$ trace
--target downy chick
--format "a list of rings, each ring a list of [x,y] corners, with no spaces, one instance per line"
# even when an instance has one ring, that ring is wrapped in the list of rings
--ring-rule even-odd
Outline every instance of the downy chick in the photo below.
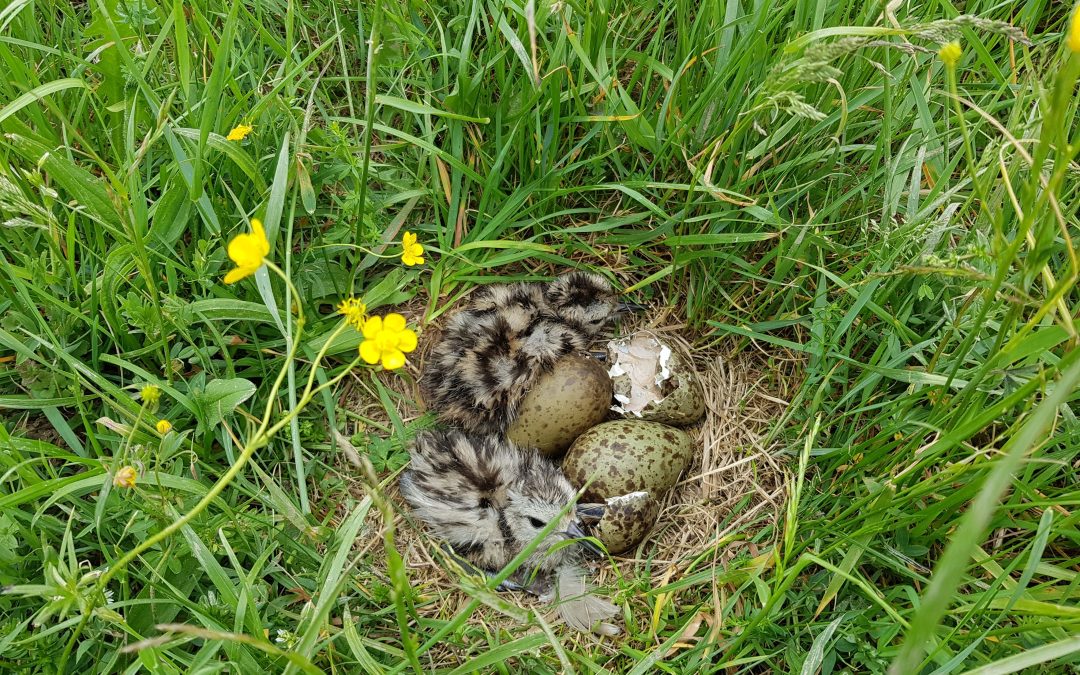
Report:
[[[558,542],[583,536],[572,509],[560,517],[560,512],[575,499],[575,490],[555,465],[532,449],[521,449],[497,436],[470,436],[458,431],[426,431],[418,435],[411,450],[411,468],[400,478],[400,491],[417,518],[453,547],[454,552],[476,567],[490,574],[498,572],[535,540],[550,522],[559,520],[552,532],[546,536],[510,578],[520,587],[528,583],[534,572],[542,580],[554,579],[561,615],[571,627],[584,631],[595,630],[603,634],[617,634],[618,628],[602,621],[616,615],[616,606],[589,594],[583,571],[587,549],[583,544],[552,549]]]
[[[523,283],[490,285],[475,292],[470,307],[451,315],[442,339],[427,360],[421,380],[429,406],[446,422],[474,433],[503,433],[516,417],[518,405],[537,379],[551,369],[560,357],[587,349],[592,339],[613,319],[620,308],[615,291],[603,276],[575,270],[549,283]]]

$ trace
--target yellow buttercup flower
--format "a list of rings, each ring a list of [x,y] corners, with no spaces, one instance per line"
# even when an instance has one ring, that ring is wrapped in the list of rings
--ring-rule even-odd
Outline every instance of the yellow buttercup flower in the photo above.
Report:
[[[160,400],[161,392],[160,388],[158,386],[151,384],[145,384],[140,391],[140,397],[146,404],[151,405],[155,404]]]
[[[1070,23],[1068,34],[1066,40],[1067,47],[1074,53],[1080,53],[1080,5],[1073,13]]]
[[[173,428],[172,424],[166,419],[161,419],[156,423],[155,427],[159,434],[164,435],[168,434]]]
[[[232,129],[227,136],[226,139],[230,141],[241,141],[253,131],[253,127],[249,125],[241,124]]]
[[[113,477],[113,485],[119,488],[131,488],[135,486],[138,475],[136,469],[132,466],[128,465],[120,469]]]
[[[959,41],[950,41],[942,46],[939,50],[938,54],[943,63],[949,68],[954,68],[962,55],[962,49]]]
[[[339,313],[345,317],[347,323],[352,326],[358,331],[362,330],[366,314],[366,304],[353,296],[342,301],[337,308]]]
[[[251,232],[239,234],[229,242],[227,251],[231,260],[236,264],[236,268],[229,271],[224,278],[224,283],[231,284],[255,273],[262,265],[265,258],[270,253],[270,245],[260,220],[253,218],[251,222]]]
[[[363,325],[362,332],[365,339],[359,346],[359,352],[362,359],[369,364],[381,363],[386,370],[401,368],[406,362],[405,354],[414,351],[417,346],[417,335],[407,327],[405,317],[396,313],[391,313],[383,317],[376,316],[368,319]]]
[[[410,232],[404,232],[402,241],[403,251],[401,257],[403,263],[408,266],[419,265],[424,263],[423,252],[423,246],[417,242],[417,236]]]

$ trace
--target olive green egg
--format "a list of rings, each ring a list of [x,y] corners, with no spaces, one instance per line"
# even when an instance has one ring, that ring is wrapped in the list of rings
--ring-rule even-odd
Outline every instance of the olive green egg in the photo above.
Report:
[[[694,445],[689,435],[680,429],[654,422],[635,420],[614,420],[593,427],[574,440],[563,462],[563,472],[575,487],[581,488],[592,479],[581,498],[587,502],[601,502],[613,495],[623,495],[638,491],[646,491],[655,495],[662,495],[675,484],[692,459]]]
[[[579,435],[606,419],[612,399],[612,383],[604,367],[593,359],[577,355],[568,355],[557,362],[552,371],[540,377],[519,406],[517,418],[507,431],[508,438],[517,445],[536,447],[543,455],[558,455],[564,452]]]
[[[604,513],[600,520],[592,529],[593,535],[603,543],[608,551],[613,554],[622,553],[637,545],[654,526],[660,509],[660,504],[645,490],[607,499]]]
[[[611,365],[610,375],[613,381],[613,394],[617,404],[612,408],[624,418],[658,422],[678,426],[685,426],[697,422],[705,413],[704,391],[699,376],[688,359],[661,339],[643,331],[608,343],[608,358]]]

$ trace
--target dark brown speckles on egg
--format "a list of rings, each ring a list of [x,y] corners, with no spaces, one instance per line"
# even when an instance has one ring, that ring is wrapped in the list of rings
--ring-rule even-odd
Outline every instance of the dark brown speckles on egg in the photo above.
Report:
[[[581,488],[591,476],[595,478],[584,494],[584,500],[598,502],[612,496],[644,491],[660,496],[673,486],[690,461],[693,451],[692,440],[684,432],[658,423],[633,420],[616,420],[595,426],[578,437],[569,450],[563,464],[564,472],[575,486]]]
[[[508,430],[507,437],[519,446],[533,446],[546,455],[558,455],[565,451],[581,433],[606,419],[612,399],[612,384],[603,366],[593,359],[571,354],[559,360],[552,371],[540,378],[521,403],[517,418]]]
[[[594,528],[594,535],[603,543],[610,553],[616,554],[628,550],[642,540],[655,523],[659,510],[659,503],[651,497],[648,492],[637,492],[607,500],[605,512],[599,523]]]

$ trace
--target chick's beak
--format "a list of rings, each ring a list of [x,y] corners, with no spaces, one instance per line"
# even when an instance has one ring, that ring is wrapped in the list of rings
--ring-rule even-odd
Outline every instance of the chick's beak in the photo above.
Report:
[[[602,556],[604,553],[603,549],[587,539],[590,535],[583,531],[577,521],[573,521],[567,528],[564,533],[569,538],[578,540],[576,542],[589,552],[595,555]]]
[[[606,504],[578,504],[576,507],[576,513],[577,517],[582,524],[591,525],[598,523],[603,516],[606,510]]]
[[[621,301],[617,303],[616,314],[622,314],[641,311],[645,309],[645,305],[639,303],[627,301]]]

